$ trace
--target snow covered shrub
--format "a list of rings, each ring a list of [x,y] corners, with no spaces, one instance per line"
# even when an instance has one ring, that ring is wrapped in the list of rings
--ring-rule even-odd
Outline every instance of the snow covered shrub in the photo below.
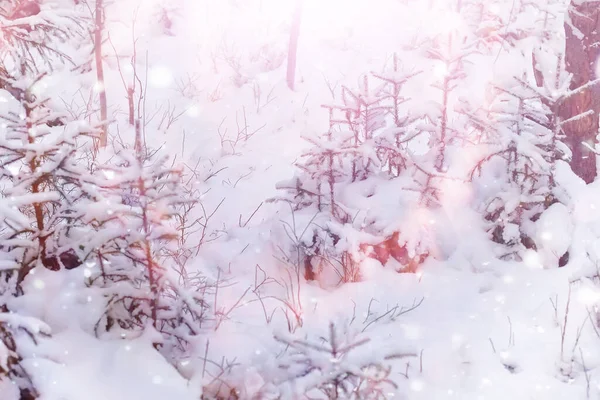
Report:
[[[176,272],[177,260],[171,258],[174,248],[180,245],[173,221],[176,207],[186,202],[181,187],[181,171],[165,166],[167,159],[159,156],[143,157],[141,147],[134,153],[124,149],[118,152],[113,166],[102,168],[105,178],[98,178],[96,183],[100,188],[96,193],[96,207],[88,209],[85,218],[96,230],[88,239],[89,254],[86,258],[90,286],[99,287],[106,299],[106,309],[96,326],[96,333],[100,335],[105,332],[140,333],[148,329],[158,332],[161,336],[154,341],[169,356],[174,356],[179,351],[184,351],[192,336],[199,334],[207,320],[207,309],[204,299],[205,284],[201,281],[198,287],[185,287]]]
[[[43,82],[41,78],[32,82],[24,91],[21,103],[9,102],[15,108],[0,116],[5,122],[0,138],[3,149],[0,156],[4,170],[3,179],[8,183],[3,190],[4,195],[13,198],[27,198],[28,202],[21,201],[19,207],[22,213],[31,218],[31,225],[22,229],[10,229],[11,233],[4,237],[3,247],[21,264],[16,285],[19,285],[31,270],[37,266],[42,266],[56,271],[62,267],[70,269],[81,264],[70,239],[72,231],[78,223],[78,215],[74,214],[72,205],[85,199],[86,195],[80,180],[87,172],[77,161],[78,141],[81,137],[92,135],[94,130],[79,121],[66,121],[56,125],[55,120],[57,113],[50,107],[50,100],[37,99],[32,91]]]
[[[552,154],[543,148],[552,144],[552,133],[544,130],[536,123],[534,118],[544,118],[540,108],[542,105],[536,96],[523,92],[521,85],[507,89],[496,98],[491,111],[498,119],[497,127],[498,133],[486,159],[490,168],[496,167],[491,173],[495,178],[486,177],[487,179],[505,182],[505,186],[500,190],[494,190],[494,197],[489,201],[485,211],[485,217],[492,225],[492,238],[495,242],[505,244],[519,252],[519,248],[535,248],[535,244],[531,242],[532,232],[528,232],[531,222],[546,208],[554,202],[551,185],[552,161]]]
[[[314,341],[295,337],[276,336],[277,341],[284,345],[285,349],[278,362],[278,370],[255,398],[342,399],[385,399],[394,395],[398,387],[391,377],[392,368],[389,360],[411,356],[406,354],[383,353],[371,345],[369,337],[364,334],[354,335],[348,330],[330,322],[327,336]]]
[[[121,64],[116,62],[127,97],[127,120],[113,121],[108,132],[110,147],[99,149],[84,184],[88,202],[78,202],[71,206],[86,226],[78,231],[78,249],[85,266],[84,273],[89,293],[102,300],[93,330],[96,336],[103,338],[148,336],[157,350],[174,363],[189,350],[190,344],[208,323],[207,306],[204,299],[208,285],[201,275],[187,274],[186,263],[195,255],[197,248],[186,243],[190,230],[196,230],[200,222],[188,220],[190,211],[198,200],[190,197],[196,193],[182,184],[182,170],[171,165],[169,156],[147,145],[146,139],[158,133],[165,118],[170,118],[166,113],[157,130],[150,124],[142,101],[152,93],[150,88],[141,84],[142,75],[136,55],[139,50],[138,39],[134,31],[131,62],[132,74],[125,78]],[[169,35],[171,18],[182,5],[180,2],[160,2],[147,11],[163,8],[163,27]],[[121,128],[130,135],[121,135]]]
[[[303,216],[318,214],[314,226],[309,226],[307,234],[302,243],[298,243],[304,251],[308,261],[305,274],[306,279],[313,279],[325,269],[335,269],[341,280],[346,282],[359,280],[358,261],[356,254],[360,241],[356,238],[361,229],[354,220],[357,209],[348,204],[348,187],[354,183],[365,182],[380,172],[380,162],[373,147],[374,133],[384,125],[384,108],[379,104],[383,100],[378,89],[374,90],[374,95],[369,94],[368,80],[366,76],[360,91],[355,93],[345,87],[342,92],[342,105],[325,106],[329,109],[330,125],[328,132],[316,138],[306,138],[313,146],[303,157],[303,162],[298,165],[302,173],[290,182],[279,183],[278,188],[287,191],[288,195],[277,199],[289,202],[294,213],[302,212]]]
[[[488,222],[493,241],[506,246],[510,250],[500,256],[521,259],[526,249],[537,250],[539,245],[535,240],[539,235],[536,231],[536,222],[544,212],[563,197],[563,191],[557,184],[555,177],[557,161],[570,159],[571,152],[562,141],[564,137],[562,127],[572,121],[561,121],[559,115],[560,104],[574,92],[569,90],[570,78],[564,71],[562,56],[547,47],[541,47],[533,52],[533,69],[502,87],[497,87],[495,96],[489,107],[490,115],[496,122],[489,134],[486,152],[473,171],[478,178],[479,189],[486,196],[484,215]],[[557,254],[564,266],[569,254]]]
[[[22,2],[8,1],[0,5],[0,17],[11,21],[2,24],[2,35],[7,46],[1,49],[3,56],[0,65],[0,94],[4,100],[0,115],[3,122],[0,128],[0,158],[2,194],[15,200],[15,205],[32,222],[27,226],[19,228],[9,225],[4,229],[0,238],[2,247],[19,266],[15,288],[20,290],[20,284],[33,268],[40,266],[55,270],[61,267],[73,268],[80,264],[75,249],[68,245],[70,232],[78,217],[70,211],[70,205],[85,197],[81,189],[80,178],[84,172],[77,162],[78,147],[90,142],[84,136],[93,136],[94,130],[83,122],[70,119],[63,111],[64,107],[45,90],[67,62],[77,69],[70,50],[77,45],[81,29],[79,16],[74,12],[60,9],[21,7],[35,2]]]
[[[466,174],[462,166],[465,155],[476,146],[478,133],[482,128],[483,123],[477,116],[478,106],[468,93],[468,67],[476,57],[481,56],[485,51],[477,48],[478,39],[462,24],[455,28],[437,35],[426,41],[424,55],[429,61],[430,73],[432,77],[430,84],[434,91],[435,99],[429,103],[424,121],[417,129],[428,137],[427,149],[417,164],[417,179],[421,186],[421,202],[429,208],[440,208],[443,202],[443,184],[448,179],[460,179]],[[458,11],[449,10],[452,18],[469,21],[464,14],[470,10],[468,6],[461,7],[459,2]]]
[[[354,91],[344,86],[341,93],[341,104],[323,105],[329,112],[330,127],[327,133],[316,138],[306,138],[314,146],[303,155],[303,161],[297,165],[301,172],[291,181],[279,183],[278,188],[286,191],[288,195],[277,198],[290,203],[296,219],[308,225],[299,245],[306,256],[305,278],[310,279],[322,278],[334,271],[342,282],[360,279],[360,263],[366,257],[372,257],[385,264],[391,256],[401,264],[400,270],[413,271],[426,258],[432,245],[418,225],[422,224],[409,214],[431,206],[426,200],[432,177],[427,171],[433,169],[421,164],[431,162],[431,157],[418,155],[416,140],[423,135],[433,136],[434,127],[429,116],[407,111],[401,106],[411,100],[402,95],[401,88],[420,71],[403,72],[395,54],[391,70],[373,74],[380,83],[373,88],[368,76],[363,77],[358,89]],[[430,152],[439,156],[439,147]]]

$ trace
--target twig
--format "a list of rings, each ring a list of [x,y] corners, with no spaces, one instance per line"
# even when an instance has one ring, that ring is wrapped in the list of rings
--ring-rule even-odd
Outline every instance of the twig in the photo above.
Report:
[[[569,310],[571,298],[571,284],[569,284],[568,298],[567,301],[565,309],[564,321],[562,326],[561,329],[561,350],[560,354],[561,356],[561,360],[563,360],[564,352],[564,348],[565,338],[568,321]]]

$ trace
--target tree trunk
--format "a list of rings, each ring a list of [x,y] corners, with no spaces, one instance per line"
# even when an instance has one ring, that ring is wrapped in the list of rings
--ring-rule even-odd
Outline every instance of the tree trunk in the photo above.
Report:
[[[97,78],[97,83],[99,91],[100,110],[101,114],[101,132],[98,145],[101,147],[106,147],[107,143],[107,117],[108,119],[106,89],[104,79],[102,47],[104,24],[104,7],[103,0],[96,0],[95,15],[94,46],[95,59]]]
[[[294,90],[295,82],[295,77],[297,58],[297,52],[298,42],[300,31],[301,18],[302,10],[302,0],[297,0],[297,3],[293,18],[290,36],[288,52],[287,77],[287,81],[288,87],[292,90]]]
[[[569,89],[574,90],[598,78],[596,73],[598,60],[600,53],[600,2],[596,0],[571,3],[565,22],[566,48],[565,60],[566,64],[566,70],[574,75]],[[567,142],[573,154],[571,164],[572,170],[588,184],[596,178],[596,155],[581,143],[586,141],[593,149],[599,128],[600,94],[598,86],[592,86],[568,98],[561,106],[560,115],[562,120],[567,120],[590,110],[595,111],[584,117],[568,123],[563,127]]]

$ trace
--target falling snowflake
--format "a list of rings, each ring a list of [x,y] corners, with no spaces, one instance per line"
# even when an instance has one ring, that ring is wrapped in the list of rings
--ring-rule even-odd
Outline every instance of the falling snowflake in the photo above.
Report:
[[[170,69],[166,67],[161,66],[157,66],[150,69],[149,74],[149,82],[152,87],[159,88],[165,88],[169,87],[172,83],[174,78],[172,73]]]
[[[35,279],[33,283],[34,288],[41,290],[45,288],[45,286],[46,286],[44,281],[40,279]]]

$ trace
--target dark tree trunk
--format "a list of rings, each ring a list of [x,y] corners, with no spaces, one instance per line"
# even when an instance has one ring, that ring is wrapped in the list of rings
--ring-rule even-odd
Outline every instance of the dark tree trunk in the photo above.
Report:
[[[598,60],[600,53],[600,1],[594,0],[571,5],[565,23],[566,45],[566,51],[565,58],[567,71],[573,74],[573,78],[570,89],[574,90],[598,78],[596,73]],[[569,98],[561,105],[560,116],[563,121],[593,109],[593,113],[577,120],[567,123],[563,127],[567,142],[573,154],[571,164],[572,170],[588,184],[596,178],[596,155],[581,143],[586,142],[593,147],[599,127],[598,120],[600,109],[600,93],[597,85],[586,89]]]

